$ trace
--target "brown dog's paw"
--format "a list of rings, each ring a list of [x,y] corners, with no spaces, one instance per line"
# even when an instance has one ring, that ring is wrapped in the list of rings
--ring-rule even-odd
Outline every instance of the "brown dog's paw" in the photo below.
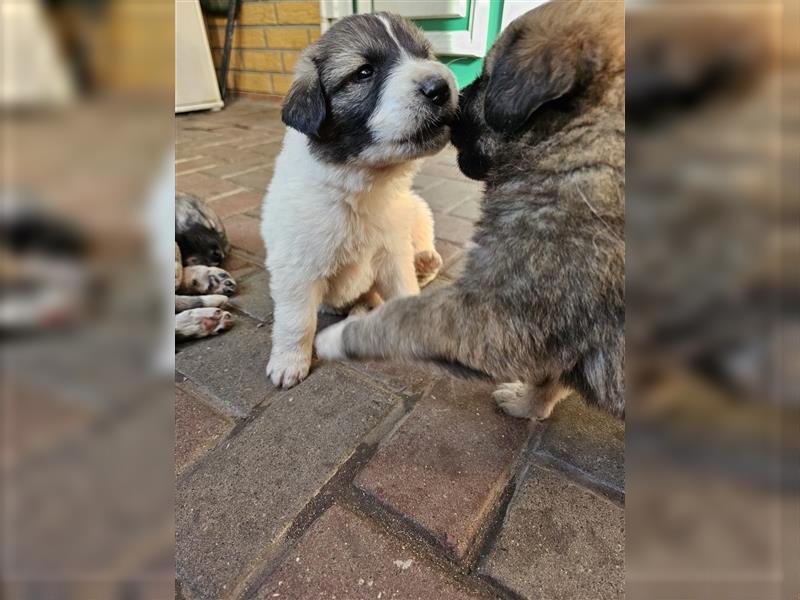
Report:
[[[509,415],[518,418],[528,418],[530,415],[530,395],[527,386],[520,382],[501,384],[492,395],[499,408]]]
[[[436,276],[441,268],[443,262],[441,257],[436,250],[425,250],[415,254],[414,261],[415,270],[420,287],[423,287],[432,281]]]

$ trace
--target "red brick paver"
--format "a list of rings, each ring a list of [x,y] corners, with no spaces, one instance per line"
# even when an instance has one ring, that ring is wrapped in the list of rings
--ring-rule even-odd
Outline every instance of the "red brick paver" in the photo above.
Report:
[[[225,180],[210,176],[201,172],[195,172],[176,176],[176,191],[198,197],[205,200],[211,199],[229,193],[239,191],[242,187]]]
[[[215,412],[196,398],[181,388],[176,387],[175,398],[175,468],[178,473],[205,452],[216,445],[233,426],[232,422]]]
[[[225,219],[230,216],[237,214],[244,213],[259,207],[263,199],[263,195],[249,190],[243,190],[227,196],[209,201],[209,205],[214,209],[220,218]]]
[[[483,597],[472,591],[462,590],[443,573],[415,555],[410,549],[353,514],[335,505],[319,518],[294,550],[258,592],[257,600],[270,600],[274,598],[304,600],[312,598],[340,598],[350,600],[400,599],[409,600],[465,600]]]
[[[511,467],[526,438],[527,427],[524,422],[507,418],[496,411],[491,400],[491,386],[459,381],[448,378],[439,382],[425,399],[421,400],[394,436],[375,456],[355,480],[356,485],[390,508],[424,529],[441,543],[449,554],[456,558],[463,558],[469,550],[475,536],[494,507],[508,479]]]
[[[253,217],[242,215],[234,215],[226,220],[225,224],[228,237],[232,245],[243,250],[252,256],[261,258],[265,257],[266,253],[260,231],[260,221]]]
[[[178,480],[175,501],[176,559],[178,573],[198,597],[207,600],[218,600],[232,594],[262,556],[273,550],[295,518],[361,442],[397,401],[396,397],[364,384],[328,365],[295,389],[284,391],[232,439],[219,446],[202,461],[197,469],[188,472]]]

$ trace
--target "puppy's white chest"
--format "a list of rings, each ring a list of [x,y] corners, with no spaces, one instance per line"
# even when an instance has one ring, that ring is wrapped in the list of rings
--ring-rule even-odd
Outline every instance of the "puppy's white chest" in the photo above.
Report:
[[[344,266],[357,262],[362,262],[370,259],[380,244],[380,234],[381,228],[370,219],[366,219],[346,208],[341,217],[336,237],[337,241],[332,258],[333,271],[337,271]]]

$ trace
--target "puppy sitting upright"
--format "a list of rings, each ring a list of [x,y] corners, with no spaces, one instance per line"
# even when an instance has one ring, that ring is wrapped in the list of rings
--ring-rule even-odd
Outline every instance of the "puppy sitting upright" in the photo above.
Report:
[[[275,386],[291,387],[308,375],[318,311],[322,305],[339,312],[373,307],[382,300],[418,294],[420,286],[435,276],[442,262],[433,245],[433,219],[428,205],[410,190],[419,158],[440,151],[449,139],[449,123],[456,113],[457,93],[454,78],[447,68],[434,59],[429,43],[413,25],[392,14],[350,16],[340,21],[304,52],[297,66],[295,79],[283,106],[282,119],[289,126],[263,206],[262,235],[265,242],[275,318],[267,374]]]
[[[389,302],[367,316],[344,321],[320,333],[316,343],[320,358],[399,358],[435,360],[485,373],[497,381],[506,382],[494,395],[501,408],[513,416],[547,418],[556,403],[572,390],[615,415],[624,416],[624,160],[624,16],[622,2],[553,2],[541,5],[514,21],[502,34],[487,56],[481,76],[462,92],[458,119],[453,126],[453,142],[459,153],[459,166],[467,176],[486,181],[481,214],[463,276],[453,285],[424,295]]]

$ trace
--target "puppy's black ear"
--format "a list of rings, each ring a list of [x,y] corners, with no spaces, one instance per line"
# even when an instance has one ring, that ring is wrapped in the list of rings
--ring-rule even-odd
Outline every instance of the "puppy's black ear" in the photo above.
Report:
[[[325,119],[326,115],[326,103],[316,66],[308,55],[304,55],[297,64],[295,78],[284,101],[282,109],[282,121],[287,125],[307,135],[316,135]]]
[[[504,133],[512,133],[518,130],[528,119],[533,112],[545,103],[556,99],[568,93],[577,81],[577,70],[571,52],[555,52],[553,48],[526,48],[519,38],[508,46],[504,52],[498,53],[495,67],[490,75],[485,98],[485,118],[488,125],[497,131]]]

